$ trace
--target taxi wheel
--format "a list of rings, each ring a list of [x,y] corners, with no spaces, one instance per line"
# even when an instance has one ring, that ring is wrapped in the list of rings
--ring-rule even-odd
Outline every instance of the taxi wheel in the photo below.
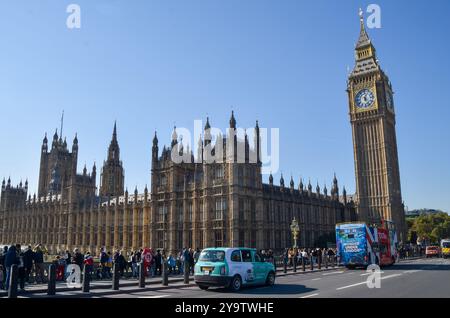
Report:
[[[230,285],[230,288],[231,290],[236,292],[240,290],[242,285],[242,282],[240,276],[236,275],[237,276],[234,276]]]
[[[202,290],[208,290],[209,286],[203,285],[198,285],[198,287]]]
[[[272,272],[270,272],[267,277],[266,281],[266,285],[271,286],[273,286],[275,283],[275,274]]]

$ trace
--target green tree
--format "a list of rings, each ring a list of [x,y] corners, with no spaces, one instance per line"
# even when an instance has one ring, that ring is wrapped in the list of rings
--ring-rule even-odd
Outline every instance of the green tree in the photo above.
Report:
[[[421,215],[419,216],[412,221],[412,223],[408,222],[408,224],[410,227],[409,232],[409,236],[411,240],[414,236],[415,232],[418,238],[430,240],[433,243],[438,243],[441,239],[450,237],[450,216],[445,213],[435,213],[437,214]]]

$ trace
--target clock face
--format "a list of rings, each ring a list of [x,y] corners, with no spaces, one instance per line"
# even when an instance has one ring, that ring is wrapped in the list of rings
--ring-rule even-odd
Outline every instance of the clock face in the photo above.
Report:
[[[361,89],[357,94],[355,98],[355,102],[357,107],[361,109],[365,109],[369,108],[374,104],[375,98],[374,94],[373,93],[370,89]]]
[[[391,93],[388,93],[387,96],[386,100],[387,106],[389,110],[394,111],[393,97]]]

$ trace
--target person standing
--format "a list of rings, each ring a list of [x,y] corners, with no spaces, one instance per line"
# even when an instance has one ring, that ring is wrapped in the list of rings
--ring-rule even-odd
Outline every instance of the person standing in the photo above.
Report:
[[[41,246],[39,243],[36,248],[34,254],[35,277],[35,283],[38,283],[38,281],[41,283],[45,283],[44,270],[44,254]]]
[[[25,288],[25,278],[26,276],[24,262],[24,253],[21,248],[21,246],[20,244],[16,244],[17,255],[18,273],[18,284],[21,291],[23,291]]]
[[[76,248],[74,251],[73,264],[75,264],[79,266],[82,271],[84,261],[84,257],[80,251]]]
[[[5,257],[6,276],[5,289],[8,290],[9,288],[10,279],[11,273],[11,266],[18,263],[16,250],[16,246],[12,245],[11,245],[8,250]]]
[[[194,265],[197,263],[200,255],[200,250],[198,247],[193,255],[194,261]]]
[[[158,248],[155,258],[155,275],[161,276],[162,272],[162,258],[160,250]]]
[[[101,277],[103,278],[105,278],[109,275],[107,274],[108,268],[108,256],[104,250],[102,248],[100,251],[100,262],[102,270],[101,273]]]
[[[28,246],[23,254],[23,259],[25,270],[25,282],[29,284],[29,280],[31,272],[33,265],[34,252],[32,250],[31,246]]]
[[[84,258],[83,264],[84,262],[86,272],[83,274],[90,276],[93,270],[93,266],[94,262],[93,263],[93,258],[90,253],[91,252],[87,252]]]
[[[4,288],[5,283],[6,275],[5,258],[8,250],[8,246],[4,246],[2,251],[0,251],[0,266],[2,273],[1,275],[2,279],[0,282],[0,286],[1,284]]]

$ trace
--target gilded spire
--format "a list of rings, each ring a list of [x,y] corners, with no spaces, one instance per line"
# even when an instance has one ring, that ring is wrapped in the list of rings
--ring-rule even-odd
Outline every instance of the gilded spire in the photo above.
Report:
[[[369,37],[365,29],[365,23],[362,9],[360,7],[359,11],[360,25],[360,33],[359,38],[357,42],[356,47],[357,49],[371,44],[370,38]]]

